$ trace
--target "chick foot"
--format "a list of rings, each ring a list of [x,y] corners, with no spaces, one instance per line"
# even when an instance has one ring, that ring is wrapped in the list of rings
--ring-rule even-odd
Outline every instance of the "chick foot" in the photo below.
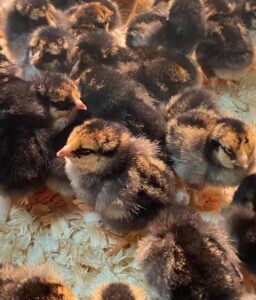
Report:
[[[108,252],[109,256],[116,256],[120,251],[130,247],[133,243],[136,243],[144,236],[143,231],[133,231],[123,236],[118,235],[111,232],[104,228],[100,228],[99,230],[105,234],[108,237],[115,240],[119,241],[117,245]]]

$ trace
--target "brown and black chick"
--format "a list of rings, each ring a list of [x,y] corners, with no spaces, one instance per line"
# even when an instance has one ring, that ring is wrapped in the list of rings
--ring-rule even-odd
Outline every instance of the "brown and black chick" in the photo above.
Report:
[[[72,39],[66,31],[62,29],[54,27],[47,26],[43,26],[34,31],[30,37],[27,55],[28,64],[35,66],[38,70],[43,71],[49,71],[56,72],[69,73],[71,68],[72,64],[70,60],[70,52],[72,48]]]
[[[37,27],[47,25],[56,27],[59,19],[58,13],[52,4],[47,0],[14,0],[10,9],[7,14],[6,19],[5,34],[8,48],[16,63],[21,67],[25,67],[24,65],[26,61],[27,47],[30,35]]]
[[[171,6],[168,17],[166,25],[166,36],[168,39],[170,51],[176,51],[180,52],[184,54],[192,54],[201,40],[204,38],[206,31],[206,23],[204,7],[202,0],[174,0],[174,2]]]
[[[145,60],[138,69],[137,74],[137,79],[146,89],[151,97],[155,99],[158,103],[162,103],[167,101],[173,96],[177,94],[187,87],[192,86],[199,84],[199,76],[196,65],[191,59],[184,55],[176,54],[178,55],[171,55],[167,53],[160,53],[156,52],[156,58],[151,59],[151,58]]]
[[[253,61],[254,52],[252,42],[249,33],[239,17],[232,17],[228,16],[226,17],[218,17],[209,21],[208,20],[208,25],[206,37],[200,43],[196,50],[196,58],[203,71],[208,78],[215,77],[226,80],[239,80],[250,68]]]
[[[103,64],[115,66],[118,70],[121,66],[123,70],[128,64],[136,65],[135,69],[137,70],[139,60],[138,56],[129,49],[121,46],[118,44],[114,36],[107,32],[103,30],[97,30],[88,32],[80,36],[77,40],[71,52],[71,59],[74,63],[71,73],[71,77],[75,78],[80,75],[84,71],[92,66],[99,64]],[[132,68],[125,68],[129,70]]]
[[[143,135],[153,141],[157,141],[164,145],[166,124],[164,118],[161,113],[155,105],[147,99],[143,93],[138,93],[139,86],[136,82],[130,79],[127,75],[120,72],[109,66],[99,65],[101,66],[94,66],[82,74],[80,82],[80,87],[83,101],[85,101],[89,113],[91,117],[103,118],[103,119],[123,124],[125,126],[136,136],[140,136]]]
[[[93,293],[89,296],[88,300],[146,300],[147,298],[144,291],[138,287],[136,286],[121,282],[112,282],[114,283],[105,284],[100,286],[93,291]]]
[[[0,267],[0,275],[1,287],[0,285],[1,300],[61,300],[79,300],[73,293],[68,285],[62,280],[58,274],[54,273],[51,269],[44,266],[32,266],[26,265],[21,267],[17,267],[9,264],[2,264]]]
[[[219,229],[216,225],[209,223],[205,223],[197,212],[191,208],[182,206],[172,206],[163,210],[160,214],[149,226],[149,235],[140,242],[137,251],[137,259],[141,267],[148,285],[154,289],[161,299],[184,300],[222,299],[231,300],[238,300],[240,295],[241,283],[241,276],[238,269],[239,265],[239,261],[230,243],[226,234]]]
[[[242,181],[234,195],[233,201],[231,205],[222,213],[225,218],[227,228],[230,233],[235,246],[239,257],[246,267],[248,269],[256,275],[256,260],[255,256],[256,246],[256,174],[254,174],[249,176]]]
[[[251,172],[254,165],[255,157],[254,158],[255,138],[254,131],[247,125],[240,120],[230,117],[220,116],[211,110],[201,109],[193,109],[189,111],[178,115],[167,124],[167,138],[166,136],[167,149],[173,170],[190,188],[197,190],[201,190],[207,185],[218,186],[235,186]]]
[[[99,2],[91,2],[89,3],[83,3],[78,5],[71,8],[69,12],[70,16],[69,18],[70,26],[70,32],[74,37],[78,37],[80,35],[89,31],[94,31],[99,29],[108,30],[110,21],[113,14],[113,11],[108,8],[108,7],[104,5]]]
[[[256,1],[254,0],[243,0],[239,12],[243,20],[243,21],[247,28],[254,30],[256,29]]]
[[[99,119],[92,119],[75,128],[69,137],[66,146],[61,149],[57,155],[66,159],[66,171],[77,198],[81,199],[94,206],[96,211],[101,214],[105,228],[117,234],[125,234],[131,231],[143,229],[150,220],[156,215],[159,210],[169,203],[174,203],[175,199],[175,179],[173,173],[162,161],[158,159],[157,145],[144,138],[134,138],[125,127],[119,124]]]

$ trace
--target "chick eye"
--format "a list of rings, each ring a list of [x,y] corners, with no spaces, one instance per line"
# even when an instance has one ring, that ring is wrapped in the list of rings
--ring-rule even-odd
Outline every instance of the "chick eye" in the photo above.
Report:
[[[232,150],[225,147],[222,147],[222,148],[226,154],[231,158],[229,159],[233,159],[232,160],[236,158],[236,156],[234,152]]]
[[[249,142],[249,140],[246,136],[244,142],[246,144],[250,143]]]
[[[67,96],[64,101],[52,102],[51,105],[57,109],[60,110],[67,110],[71,109],[74,105],[74,104],[70,96]]]
[[[73,150],[73,154],[78,157],[85,156],[87,156],[95,152],[91,149],[89,149],[83,148],[82,147],[78,149],[74,151]]]

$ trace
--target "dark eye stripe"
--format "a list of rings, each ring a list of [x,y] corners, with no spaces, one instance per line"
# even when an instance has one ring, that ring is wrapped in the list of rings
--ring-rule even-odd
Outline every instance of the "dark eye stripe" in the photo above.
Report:
[[[96,153],[95,151],[91,149],[80,148],[74,151],[73,152],[74,155],[78,157],[85,156],[87,156],[91,154]]]
[[[66,97],[65,101],[53,102],[51,102],[51,105],[54,107],[59,110],[67,110],[73,107],[74,107],[74,103],[72,101],[69,97]]]
[[[224,147],[222,147],[222,148],[227,155],[232,159],[235,159],[236,157],[235,153],[230,149],[228,149]]]

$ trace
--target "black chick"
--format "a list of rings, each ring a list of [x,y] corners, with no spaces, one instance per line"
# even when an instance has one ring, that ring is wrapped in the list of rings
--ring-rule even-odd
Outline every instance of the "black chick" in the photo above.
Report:
[[[29,45],[27,55],[28,64],[35,66],[38,70],[43,71],[52,71],[56,72],[69,73],[71,68],[70,53],[72,46],[72,39],[66,31],[61,29],[48,26],[43,26],[34,31],[31,36],[29,41]]]
[[[139,60],[138,56],[129,49],[124,47],[119,46],[115,38],[109,33],[103,30],[99,30],[97,31],[92,31],[82,35],[78,38],[72,50],[72,57],[71,59],[74,63],[71,73],[71,77],[75,77],[80,75],[83,71],[92,66],[99,64],[103,64],[115,66],[117,68],[122,67],[123,71],[130,62],[132,65],[136,64],[135,70],[138,68],[137,64]],[[131,68],[126,68],[126,72],[129,72]]]
[[[156,290],[161,299],[170,299],[177,300],[219,299],[236,300],[240,299],[241,279],[238,269],[239,261],[225,233],[220,230],[216,225],[203,222],[198,212],[190,208],[182,206],[172,206],[168,209],[165,209],[149,226],[149,235],[140,242],[137,252],[137,258],[145,276],[147,283]]]
[[[256,1],[254,0],[243,0],[242,3],[240,10],[240,14],[246,27],[252,30],[255,30],[256,28]]]
[[[144,291],[139,288],[139,287],[125,283],[119,282],[114,282],[112,283],[106,284],[99,287],[95,289],[91,295],[89,296],[88,300],[110,300],[108,299],[117,300],[146,300],[147,298]]]
[[[89,3],[84,3],[76,6],[70,9],[69,13],[70,15],[69,19],[70,25],[70,32],[73,36],[77,37],[85,32],[90,31],[94,31],[100,29],[107,30],[109,26],[110,20],[113,13],[107,6],[103,5],[99,2],[93,2]]]
[[[152,140],[163,142],[165,135],[165,121],[162,115],[155,106],[146,99],[144,101],[144,94],[137,93],[137,84],[127,76],[117,71],[111,67],[102,65],[93,67],[89,70],[83,73],[80,80],[82,98],[86,103],[90,116],[121,123],[127,127],[135,136],[144,135]]]
[[[240,1],[241,0],[203,0],[203,2],[205,6],[205,11],[207,19],[209,19],[219,17],[232,16],[230,17],[237,15],[241,8],[244,0]]]
[[[155,99],[160,103],[162,103],[168,100],[173,96],[180,92],[184,88],[195,85],[199,83],[199,75],[197,71],[197,67],[192,60],[184,55],[178,55],[160,54],[156,53],[157,58],[153,59],[149,59],[142,63],[137,72],[137,78],[140,83],[144,85],[150,96]]]
[[[238,17],[220,17],[214,20],[208,21],[208,28],[206,37],[201,42],[196,50],[196,58],[206,76],[209,77],[218,77],[225,80],[238,80],[248,71],[253,61],[253,57],[254,53],[251,39],[247,30]]]
[[[49,120],[49,115],[47,109],[39,102],[35,91],[31,88],[31,84],[23,81],[17,78],[14,78],[1,86],[0,99],[0,121],[1,125],[0,136],[1,141],[0,162],[1,167],[0,178],[0,185],[1,205],[6,206],[6,211],[1,211],[1,218],[4,222],[8,214],[8,208],[11,198],[18,199],[24,198],[39,188],[44,181],[48,170],[50,159],[48,128]]]
[[[60,300],[58,299],[67,300],[78,300],[74,295],[69,286],[62,280],[58,274],[54,273],[51,269],[44,266],[31,266],[27,265],[20,267],[15,266],[7,264],[2,264],[0,267],[0,273],[1,287],[0,285],[1,300]]]
[[[15,0],[12,5],[6,17],[6,24],[5,33],[8,47],[17,64],[22,67],[26,61],[27,48],[29,36],[37,27],[45,25],[56,26],[58,19],[58,14],[56,10],[52,4],[47,0]]]
[[[201,0],[175,0],[170,9],[169,15],[166,26],[166,35],[168,39],[170,49],[187,54],[191,54],[196,48],[200,41],[204,38],[206,31],[206,21],[205,17],[204,6]]]
[[[256,260],[255,256],[256,246],[256,174],[254,174],[249,176],[242,181],[234,195],[233,202],[231,206],[225,210],[223,214],[226,219],[227,227],[229,230],[240,259],[250,271],[256,274]]]

